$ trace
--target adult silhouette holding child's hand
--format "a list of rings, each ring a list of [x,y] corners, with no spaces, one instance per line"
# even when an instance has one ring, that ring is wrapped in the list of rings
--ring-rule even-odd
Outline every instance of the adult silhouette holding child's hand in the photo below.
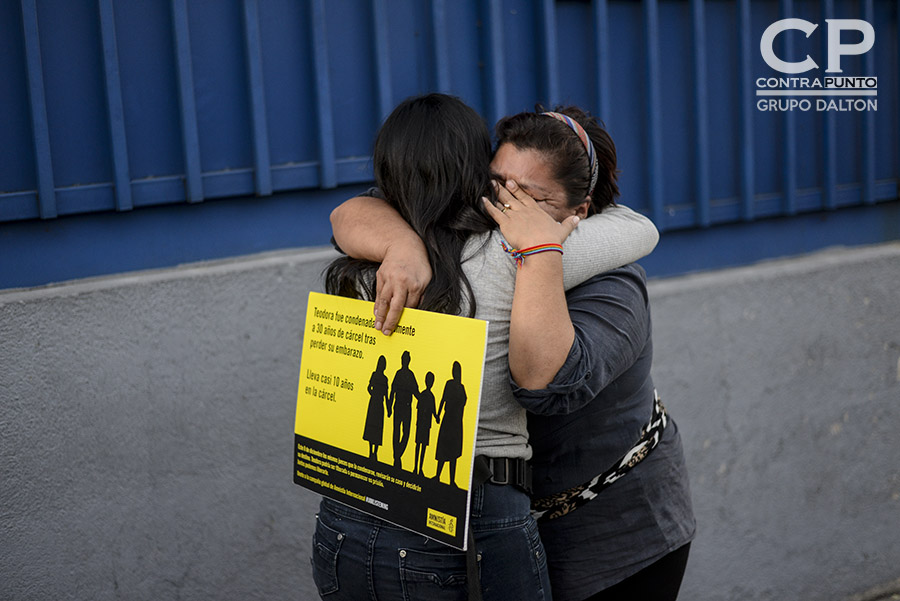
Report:
[[[410,435],[412,396],[418,393],[418,385],[414,374],[409,368],[411,358],[409,351],[404,351],[401,357],[401,367],[396,373],[392,382],[388,408],[389,416],[392,408],[394,413],[393,432],[393,450],[394,466],[402,469],[402,456],[406,449]]]
[[[436,450],[436,459],[438,463],[435,479],[439,481],[443,470],[444,463],[449,461],[450,465],[449,469],[450,485],[455,486],[456,469],[457,459],[462,455],[463,427],[463,416],[467,398],[466,392],[461,379],[461,365],[455,360],[452,367],[452,379],[446,382],[438,412],[439,417],[443,411],[443,419],[439,433]]]

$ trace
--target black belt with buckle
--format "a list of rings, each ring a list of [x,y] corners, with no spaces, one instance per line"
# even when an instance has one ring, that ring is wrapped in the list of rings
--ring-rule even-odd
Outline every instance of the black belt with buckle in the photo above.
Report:
[[[530,463],[524,459],[520,458],[507,458],[485,457],[491,476],[486,480],[497,485],[513,485],[525,491],[526,493],[531,494],[532,490],[532,471]]]

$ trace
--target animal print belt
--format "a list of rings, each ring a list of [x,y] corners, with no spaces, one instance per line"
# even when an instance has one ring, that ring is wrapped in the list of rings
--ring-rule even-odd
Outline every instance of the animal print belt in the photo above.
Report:
[[[532,499],[531,512],[534,519],[547,520],[556,518],[567,514],[595,498],[605,488],[622,477],[632,468],[643,460],[659,443],[668,420],[667,413],[656,391],[654,390],[653,412],[649,423],[642,428],[640,439],[624,456],[608,469],[589,481],[559,493],[540,498]]]

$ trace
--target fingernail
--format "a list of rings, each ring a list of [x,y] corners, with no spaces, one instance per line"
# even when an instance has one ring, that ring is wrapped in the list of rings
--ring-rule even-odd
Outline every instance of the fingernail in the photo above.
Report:
[[[379,329],[380,330],[382,326],[383,325],[381,321],[376,320],[374,325],[375,329]]]
[[[573,221],[575,224],[579,223],[580,219],[578,216],[575,216],[573,220]]]
[[[506,187],[510,190],[514,190],[517,186],[514,180],[507,180],[506,185]]]
[[[386,329],[381,332],[386,336],[390,336],[391,334],[391,330]]]

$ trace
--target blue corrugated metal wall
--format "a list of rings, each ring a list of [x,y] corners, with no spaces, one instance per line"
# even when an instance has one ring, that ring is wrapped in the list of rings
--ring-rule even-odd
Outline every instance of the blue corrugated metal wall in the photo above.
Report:
[[[900,176],[899,1],[537,0],[179,0],[143,2],[104,0],[3,0],[0,9],[0,206],[0,287],[29,285],[71,277],[327,241],[327,209],[371,180],[370,147],[380,120],[404,97],[433,89],[460,95],[492,123],[502,115],[533,108],[535,103],[579,103],[603,118],[618,144],[624,202],[649,214],[663,231],[694,230],[898,200]],[[875,25],[876,45],[866,55],[843,58],[847,74],[879,76],[878,112],[760,112],[756,107],[755,78],[776,75],[761,58],[758,39],[769,24],[788,15],[823,24],[826,18],[861,18]],[[825,57],[824,25],[813,38],[783,33],[785,55]],[[187,208],[198,203],[218,206],[198,214]],[[883,207],[869,219],[897,218]],[[900,237],[895,223],[880,238]],[[762,224],[755,236],[775,231]]]

